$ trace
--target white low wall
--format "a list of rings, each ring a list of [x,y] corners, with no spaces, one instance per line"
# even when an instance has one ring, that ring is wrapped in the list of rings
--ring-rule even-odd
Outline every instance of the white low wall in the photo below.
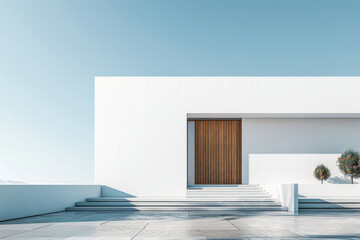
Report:
[[[350,183],[349,178],[344,178],[337,166],[337,159],[343,151],[349,148],[359,149],[360,119],[340,119],[313,118],[283,119],[276,118],[268,119],[251,119],[243,118],[243,139],[242,143],[243,155],[243,175],[248,175],[249,184],[271,184],[291,183],[308,184],[315,184],[319,181],[313,176],[313,172],[317,164],[324,164],[330,169],[332,176],[327,183],[335,183],[339,184]]]
[[[316,166],[320,164],[323,164],[328,167],[331,173],[331,177],[326,181],[324,181],[324,184],[346,184],[350,183],[350,177],[344,177],[337,165],[337,159],[340,155],[340,153],[334,154],[300,154],[249,154],[249,181],[251,184],[272,183],[270,184],[279,183],[290,183],[313,184],[319,184],[320,182],[314,177],[313,173]],[[358,179],[354,179],[354,182],[358,182]]]
[[[99,197],[101,193],[101,185],[16,185],[8,184],[6,185],[0,185],[0,221],[17,218],[49,213],[53,212],[62,211],[67,207],[73,206],[75,202],[83,201],[88,197]]]
[[[326,184],[328,185],[322,184],[299,184],[298,190],[299,196],[300,197],[304,196],[307,197],[349,197],[360,198],[360,184]]]

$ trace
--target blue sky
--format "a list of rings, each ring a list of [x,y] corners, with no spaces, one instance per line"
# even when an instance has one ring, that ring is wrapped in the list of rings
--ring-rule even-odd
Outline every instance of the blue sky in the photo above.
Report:
[[[94,128],[94,76],[166,76],[188,76],[193,75],[210,76],[360,76],[360,1],[354,0],[255,0],[241,1],[187,0],[161,1],[145,0],[141,1],[43,0],[0,0],[0,179],[27,182],[92,182],[94,171]]]

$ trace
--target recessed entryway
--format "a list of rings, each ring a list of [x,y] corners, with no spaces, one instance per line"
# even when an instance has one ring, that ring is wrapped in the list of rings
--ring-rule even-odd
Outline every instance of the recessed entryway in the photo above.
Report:
[[[241,120],[188,120],[188,184],[241,184],[242,175],[241,174]]]

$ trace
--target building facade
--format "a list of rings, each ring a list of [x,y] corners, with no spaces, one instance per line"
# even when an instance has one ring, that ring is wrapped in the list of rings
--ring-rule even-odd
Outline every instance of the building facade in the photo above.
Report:
[[[327,183],[342,183],[346,180],[337,169],[336,160],[340,153],[349,148],[360,149],[360,102],[359,97],[360,77],[95,77],[95,183],[108,186],[102,191],[104,196],[126,195],[131,196],[186,196],[187,185],[206,184],[271,184],[282,183],[317,184],[318,182],[313,176],[314,167],[322,162],[331,170],[332,176]]]

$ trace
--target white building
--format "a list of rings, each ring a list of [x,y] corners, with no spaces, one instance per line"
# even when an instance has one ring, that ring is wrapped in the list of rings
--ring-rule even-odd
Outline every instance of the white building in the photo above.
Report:
[[[328,183],[342,183],[348,180],[339,172],[336,162],[340,153],[348,148],[360,149],[360,77],[95,77],[95,182],[110,187],[102,193],[110,196],[127,194],[133,196],[185,196],[188,184],[276,184],[281,183],[316,184],[320,183],[313,176],[314,167],[322,162],[332,171],[332,177]]]
[[[67,210],[85,211],[108,210],[196,211],[201,210],[242,211],[320,211],[360,209],[360,184],[353,184],[339,172],[336,161],[341,152],[349,148],[360,149],[360,77],[96,77],[95,85],[95,185],[0,185],[0,204],[1,220]],[[313,175],[314,168],[321,163],[326,165],[333,174],[323,186]]]

